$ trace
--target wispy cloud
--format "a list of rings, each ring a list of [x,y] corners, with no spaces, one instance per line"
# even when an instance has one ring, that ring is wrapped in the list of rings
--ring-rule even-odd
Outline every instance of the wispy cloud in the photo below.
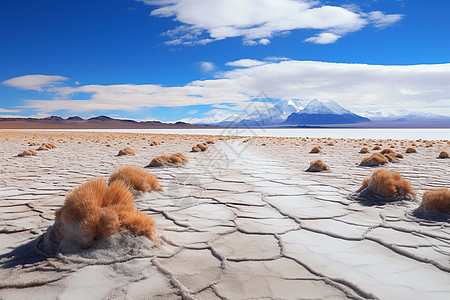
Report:
[[[450,64],[393,66],[288,60],[276,61],[265,61],[261,64],[252,60],[240,60],[230,63],[237,68],[216,75],[213,79],[193,81],[183,86],[165,86],[153,84],[135,85],[131,84],[107,85],[58,86],[51,89],[49,100],[28,100],[24,106],[42,113],[49,113],[59,110],[68,110],[73,112],[122,110],[129,111],[149,107],[166,106],[211,105],[217,106],[226,104],[232,107],[245,107],[245,102],[264,92],[271,97],[282,99],[290,98],[299,99],[309,99],[316,98],[336,101],[349,109],[370,110],[376,105],[377,109],[384,106],[394,110],[409,107],[426,112],[437,112],[450,116],[450,108],[448,104],[450,100]],[[76,98],[81,91],[91,96],[87,100],[80,100]]]
[[[321,33],[333,34],[340,37],[347,33],[360,30],[370,24],[380,28],[388,26],[400,20],[403,15],[395,14],[385,14],[379,11],[365,12],[356,9],[352,6],[343,6],[322,5],[319,1],[301,0],[254,0],[250,1],[232,0],[142,0],[140,1],[157,8],[152,10],[151,15],[157,17],[167,17],[183,24],[162,33],[170,39],[165,44],[172,45],[186,45],[205,44],[215,41],[235,37],[242,37],[244,45],[250,46],[259,45],[268,45],[273,36],[280,35],[294,30],[311,29],[322,31]],[[337,38],[327,38],[320,35],[312,38],[321,41],[335,42]]]
[[[200,67],[200,70],[204,73],[210,73],[215,71],[216,70],[216,66],[213,62],[203,61],[198,63]]]
[[[29,90],[33,90],[42,91],[49,88],[57,85],[64,81],[68,80],[67,77],[52,75],[27,75],[23,76],[17,77],[4,81],[3,84],[20,89]]]
[[[0,113],[17,113],[22,111],[18,109],[8,109],[0,108]]]

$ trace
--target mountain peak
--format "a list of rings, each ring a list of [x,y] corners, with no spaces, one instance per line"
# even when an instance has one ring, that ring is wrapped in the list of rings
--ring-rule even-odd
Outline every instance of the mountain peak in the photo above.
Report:
[[[312,100],[308,103],[308,105],[299,113],[310,114],[338,114],[336,115],[352,114],[350,111],[344,108],[334,101],[332,101],[322,102],[316,98]]]

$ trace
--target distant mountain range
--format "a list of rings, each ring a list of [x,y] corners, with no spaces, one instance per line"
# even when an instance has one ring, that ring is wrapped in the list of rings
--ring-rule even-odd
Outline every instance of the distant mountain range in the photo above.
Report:
[[[387,113],[383,111],[367,112],[362,116],[354,113],[333,101],[322,101],[315,99],[303,106],[301,101],[289,99],[290,100],[281,100],[275,103],[267,103],[267,106],[260,106],[245,110],[243,114],[234,114],[220,110],[208,117],[200,119],[196,118],[186,119],[171,123],[166,123],[159,121],[141,121],[117,119],[106,116],[101,116],[85,119],[75,116],[66,119],[56,116],[51,116],[43,119],[29,118],[4,118],[0,118],[0,128],[11,129],[57,129],[130,129],[163,128],[197,128],[214,126],[215,127],[271,127],[280,128],[313,127],[384,128],[450,128],[450,117],[427,113],[403,111],[396,115]]]
[[[333,101],[321,101],[317,99],[312,99],[304,108],[300,101],[288,99],[289,100],[281,100],[271,107],[265,110],[256,110],[252,112],[241,114],[235,114],[219,111],[209,117],[201,119],[182,119],[181,121],[193,124],[226,127],[226,126],[245,127],[306,127],[310,126],[343,127],[364,127],[368,128],[409,127],[427,127],[436,128],[441,127],[450,128],[450,117],[427,113],[403,111],[400,115],[387,114],[380,111],[372,113],[364,113],[365,117],[352,112]]]
[[[7,129],[154,129],[165,128],[169,129],[190,128],[201,128],[201,126],[188,124],[183,122],[165,123],[158,121],[141,121],[116,119],[106,116],[101,116],[85,119],[75,116],[64,119],[57,116],[52,116],[40,119],[36,118],[0,118],[0,128]]]

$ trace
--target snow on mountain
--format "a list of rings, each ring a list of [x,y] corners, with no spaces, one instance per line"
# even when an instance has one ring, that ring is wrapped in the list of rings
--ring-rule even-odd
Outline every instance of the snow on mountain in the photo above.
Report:
[[[303,107],[298,100],[286,99],[288,100],[281,100],[270,108],[264,111],[256,111],[250,114],[246,117],[243,118],[255,121],[261,121],[265,123],[265,124],[269,124],[280,123],[286,120],[288,116],[301,110]]]
[[[260,122],[266,125],[284,122],[290,114],[297,112],[303,108],[300,102],[297,100],[287,99],[289,100],[281,100],[268,109],[264,109],[264,110],[256,108],[252,111],[246,111],[240,114],[222,111],[217,111],[210,116],[203,118],[186,118],[178,121],[194,124],[202,124],[211,125],[229,123],[238,123],[244,120],[255,122]]]
[[[353,113],[344,108],[337,103],[333,101],[331,101],[323,102],[317,99],[312,99],[303,110],[298,113],[305,114],[336,114],[338,115],[351,114]]]

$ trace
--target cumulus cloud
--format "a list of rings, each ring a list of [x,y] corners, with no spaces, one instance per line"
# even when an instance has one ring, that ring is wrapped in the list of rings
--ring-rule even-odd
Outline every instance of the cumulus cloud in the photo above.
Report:
[[[13,87],[26,90],[32,90],[43,91],[49,88],[61,83],[61,81],[64,81],[68,79],[67,77],[52,75],[27,75],[23,76],[17,77],[4,81],[3,80],[3,84]]]
[[[332,33],[324,32],[326,33],[321,33],[313,37],[308,38],[303,41],[319,44],[328,44],[336,42],[341,36]]]
[[[426,112],[436,112],[450,116],[449,98],[450,92],[450,64],[418,65],[396,66],[320,62],[314,61],[281,60],[283,61],[267,61],[263,64],[255,63],[244,68],[240,67],[219,74],[213,79],[193,81],[183,86],[164,86],[152,84],[136,85],[129,84],[113,85],[84,85],[72,87],[68,86],[55,87],[51,96],[55,100],[29,100],[24,107],[34,109],[42,113],[48,113],[58,110],[68,110],[74,112],[100,110],[107,111],[115,109],[122,110],[136,110],[146,107],[169,106],[207,105],[234,107],[235,108],[244,107],[245,103],[264,92],[270,97],[278,99],[311,99],[316,98],[336,101],[348,109],[356,111],[369,111],[381,108],[394,111],[406,107],[412,107],[416,110]],[[88,100],[75,99],[79,92],[91,94]],[[246,60],[234,64],[242,66]]]
[[[197,114],[199,111],[195,109],[196,110],[192,110],[188,112],[186,113],[188,114]]]
[[[377,11],[367,13],[356,10],[350,6],[342,6],[322,5],[319,1],[301,0],[254,0],[250,1],[232,0],[141,0],[141,1],[156,8],[152,10],[151,15],[155,17],[171,18],[182,24],[174,28],[162,33],[169,38],[168,45],[188,45],[203,44],[234,37],[241,37],[244,45],[253,46],[258,44],[265,45],[269,44],[271,37],[295,30],[312,29],[341,36],[347,33],[359,30],[371,23],[377,27],[385,27],[399,21],[403,15],[395,14],[387,14]]]

